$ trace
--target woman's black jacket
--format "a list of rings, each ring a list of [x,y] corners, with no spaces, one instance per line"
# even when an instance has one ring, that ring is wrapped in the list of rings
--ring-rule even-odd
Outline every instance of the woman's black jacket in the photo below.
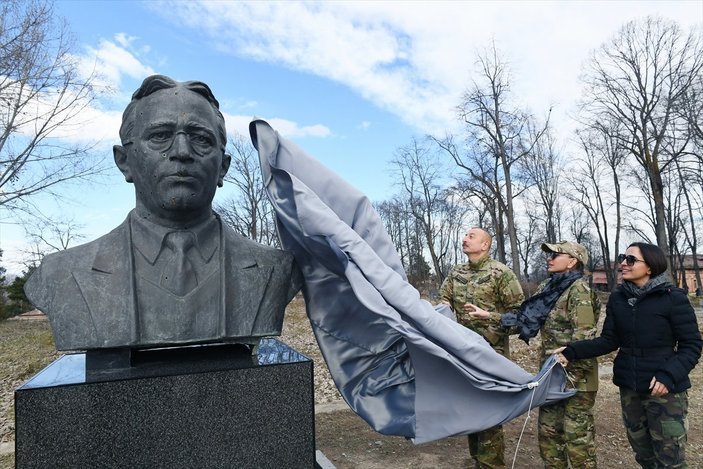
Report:
[[[571,343],[562,353],[568,360],[589,358],[606,354],[619,348],[613,367],[613,381],[617,386],[648,394],[652,376],[665,385],[670,392],[682,392],[691,386],[688,375],[700,358],[703,344],[693,309],[684,291],[669,284],[662,284],[649,291],[632,305],[628,303],[627,293],[620,287],[611,294],[606,307],[606,317],[600,337]]]

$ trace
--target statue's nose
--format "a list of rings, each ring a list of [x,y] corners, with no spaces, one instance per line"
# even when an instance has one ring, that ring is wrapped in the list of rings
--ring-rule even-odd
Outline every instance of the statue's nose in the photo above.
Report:
[[[174,140],[171,149],[170,154],[170,158],[185,159],[192,158],[190,145],[188,137],[184,132],[177,132],[174,137]]]

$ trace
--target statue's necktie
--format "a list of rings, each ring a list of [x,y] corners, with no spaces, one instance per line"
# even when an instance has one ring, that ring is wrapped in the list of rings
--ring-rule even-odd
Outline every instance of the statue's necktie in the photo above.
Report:
[[[188,231],[175,231],[167,234],[166,241],[166,246],[170,248],[172,252],[172,256],[164,268],[161,279],[161,286],[179,296],[184,296],[194,289],[198,283],[195,268],[187,256],[188,252],[194,245],[194,237],[192,233]]]

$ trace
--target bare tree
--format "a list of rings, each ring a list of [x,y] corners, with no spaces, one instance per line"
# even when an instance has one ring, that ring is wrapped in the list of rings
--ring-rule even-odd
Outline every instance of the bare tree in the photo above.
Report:
[[[433,268],[440,282],[444,279],[447,268],[445,258],[450,248],[451,233],[457,230],[455,214],[456,210],[445,188],[446,170],[442,164],[442,160],[433,153],[429,147],[413,139],[409,145],[399,148],[391,164],[393,170],[397,177],[397,182],[409,202],[409,213],[413,218],[424,238],[423,243],[429,253]]]
[[[278,241],[275,230],[273,209],[267,198],[259,167],[258,155],[249,141],[242,134],[235,134],[229,141],[227,150],[232,156],[230,168],[224,179],[225,183],[232,184],[236,189],[235,195],[215,204],[215,209],[226,223],[239,233],[262,244],[277,245]]]
[[[502,58],[493,42],[490,48],[477,58],[479,72],[478,77],[464,94],[458,109],[460,119],[465,123],[469,139],[474,141],[479,151],[493,159],[493,179],[490,185],[495,188],[495,193],[500,209],[504,211],[507,236],[509,240],[512,269],[519,277],[522,273],[517,234],[514,201],[518,194],[514,177],[514,166],[521,159],[533,151],[534,146],[548,127],[549,118],[542,127],[535,127],[531,133],[529,126],[535,122],[527,112],[513,104],[511,94],[511,78],[508,65]],[[458,166],[465,170],[472,166],[471,162],[457,154],[452,154]]]
[[[404,266],[408,265],[409,252],[406,246],[407,230],[407,212],[403,202],[397,197],[393,199],[373,203],[374,208],[383,222],[384,226],[392,241]]]
[[[10,0],[0,3],[0,206],[14,210],[36,193],[48,193],[57,195],[56,186],[67,181],[85,180],[105,169],[104,161],[91,158],[90,151],[94,144],[67,144],[58,136],[80,131],[81,115],[97,96],[92,77],[81,78],[75,56],[71,52],[71,42],[65,22],[55,19],[51,3],[40,0]]]
[[[530,260],[533,256],[533,252],[536,243],[535,240],[537,236],[537,227],[538,221],[536,216],[529,212],[527,214],[527,223],[518,228],[518,239],[521,247],[520,252],[522,260],[523,270],[523,278],[528,282],[531,280],[529,272]]]
[[[385,226],[398,252],[410,283],[419,288],[428,281],[430,274],[430,267],[424,258],[423,252],[426,240],[421,225],[412,213],[410,197],[406,194],[396,196],[390,200],[375,203],[374,206]]]
[[[652,202],[651,189],[646,176],[640,171],[630,168],[630,172],[624,180],[628,187],[628,199],[622,202],[622,212],[628,214],[623,219],[623,232],[636,236],[640,240],[650,243],[656,243],[656,239],[653,236],[655,232],[654,224],[655,216]]]
[[[474,211],[465,205],[461,196],[452,189],[448,192],[453,200],[458,200],[454,205],[455,209],[453,215],[449,215],[454,220],[454,224],[456,228],[449,233],[450,239],[448,243],[449,247],[445,261],[445,276],[451,267],[460,263],[465,262],[465,254],[463,251],[463,239],[468,228],[474,225],[478,226],[481,224],[479,218],[479,223],[471,224],[473,223],[471,215]]]
[[[84,226],[73,219],[60,216],[49,216],[39,210],[35,210],[30,214],[19,217],[19,223],[23,226],[28,243],[27,247],[21,250],[24,258],[22,262],[27,269],[32,270],[40,264],[44,256],[50,253],[68,249],[86,238],[82,232]]]
[[[43,247],[42,251],[46,253],[54,252],[67,249],[76,243],[86,238],[81,232],[84,226],[72,219],[60,218],[56,219],[44,216],[40,214],[36,214],[31,220],[27,220],[24,224],[26,234],[34,246],[39,247]]]
[[[587,251],[591,254],[587,263],[584,267],[591,272],[597,264],[603,260],[599,258],[598,251],[598,244],[595,240],[591,228],[590,218],[581,207],[577,207],[571,214],[569,218],[569,237],[573,239],[578,243],[585,247]],[[592,287],[592,278],[589,279]]]
[[[685,171],[680,167],[682,166],[677,160],[677,173],[681,187],[683,187],[682,194],[685,200],[686,208],[687,222],[681,222],[682,231],[687,244],[691,251],[693,262],[694,275],[698,286],[695,292],[696,296],[703,296],[703,283],[701,280],[701,268],[698,264],[698,232],[696,228],[697,220],[703,220],[703,190],[698,192],[686,190],[687,187],[696,187],[696,180],[693,176],[696,172],[691,172],[687,175]],[[698,163],[697,174],[703,174],[703,167]],[[682,270],[685,271],[682,264]],[[703,189],[703,184],[700,188]]]
[[[374,203],[374,207],[383,221],[387,231],[396,248],[406,272],[416,270],[413,264],[418,258],[418,253],[414,251],[424,249],[422,238],[419,234],[421,230],[417,226],[416,220],[412,215],[410,205],[410,201],[406,193],[402,195],[395,195],[392,199]]]
[[[558,242],[559,231],[560,201],[560,182],[563,163],[561,156],[555,147],[556,143],[548,128],[540,138],[533,136],[535,143],[532,151],[520,160],[521,171],[529,186],[533,187],[537,193],[537,197],[528,201],[531,207],[538,207],[542,214],[541,220],[544,225],[545,238],[547,242]],[[537,221],[536,217],[530,215],[528,219],[530,224]],[[529,255],[525,253],[522,260],[529,259]],[[534,232],[530,228],[527,233]],[[534,127],[530,131],[535,132]],[[527,273],[527,267],[523,270]]]
[[[625,24],[615,37],[593,54],[584,77],[586,99],[582,107],[591,122],[602,119],[622,123],[616,136],[644,170],[652,199],[654,228],[657,243],[665,252],[669,253],[662,172],[682,150],[662,152],[667,140],[670,136],[674,110],[680,100],[684,98],[703,69],[703,51],[701,47],[701,35],[698,29],[684,35],[675,23],[658,18],[649,17],[642,21],[635,21]]]
[[[455,137],[450,134],[441,139],[431,137],[434,142],[451,157],[454,163],[466,173],[455,175],[455,191],[460,194],[466,204],[475,208],[477,213],[477,226],[493,233],[495,242],[495,257],[501,262],[506,263],[505,226],[505,206],[502,194],[504,185],[493,157],[482,152],[475,146],[475,142],[469,142],[470,147],[466,152],[462,152],[455,142]]]
[[[691,141],[691,149],[690,154],[696,158],[700,164],[703,164],[703,73],[699,73],[694,79],[692,85],[686,92],[683,97],[678,103],[677,110],[679,116],[685,121],[688,128],[686,132],[690,135]]]
[[[685,247],[683,247],[683,228],[685,217],[683,212],[685,202],[683,194],[685,190],[682,186],[676,174],[672,172],[666,172],[663,176],[667,231],[670,261],[670,265],[671,269],[669,273],[675,284],[682,284],[680,282],[685,280],[685,276],[683,267],[685,251]],[[685,289],[688,286],[682,285]]]
[[[610,123],[603,121],[593,122],[590,128],[577,132],[583,153],[576,159],[575,176],[568,181],[572,189],[567,198],[581,207],[590,220],[598,238],[601,256],[609,290],[615,287],[617,279],[617,264],[615,260],[619,247],[622,228],[622,193],[620,173],[625,166],[627,151],[621,144],[619,139],[614,137],[618,123]]]
[[[689,139],[684,156],[676,160],[676,170],[681,186],[686,188],[683,192],[686,202],[688,223],[682,223],[684,236],[692,254],[694,274],[697,284],[695,294],[703,297],[703,286],[701,268],[698,264],[698,236],[701,232],[695,227],[703,218],[703,72],[696,77],[696,78],[677,108],[679,119],[683,121],[685,126],[685,135]]]
[[[436,276],[439,284],[445,279],[451,267],[459,262],[462,258],[464,254],[461,248],[466,226],[466,209],[460,201],[460,197],[450,189],[445,189],[443,192],[443,197],[439,204],[437,214],[435,218],[436,226],[436,236],[434,242],[438,249],[442,254],[439,258],[439,271]]]

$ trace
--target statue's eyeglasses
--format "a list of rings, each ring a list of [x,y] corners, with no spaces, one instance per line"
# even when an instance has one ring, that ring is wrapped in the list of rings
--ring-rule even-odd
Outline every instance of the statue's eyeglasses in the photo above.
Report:
[[[621,264],[624,260],[628,266],[632,266],[637,262],[645,262],[644,260],[638,259],[633,255],[618,254],[617,259],[618,263]]]
[[[147,135],[146,139],[146,145],[150,148],[157,151],[165,153],[171,149],[179,135],[184,135],[192,151],[200,156],[207,154],[216,146],[216,140],[214,136],[204,130],[178,131],[174,131],[166,129],[156,129]],[[126,145],[134,143],[134,140],[128,140],[122,143]]]

